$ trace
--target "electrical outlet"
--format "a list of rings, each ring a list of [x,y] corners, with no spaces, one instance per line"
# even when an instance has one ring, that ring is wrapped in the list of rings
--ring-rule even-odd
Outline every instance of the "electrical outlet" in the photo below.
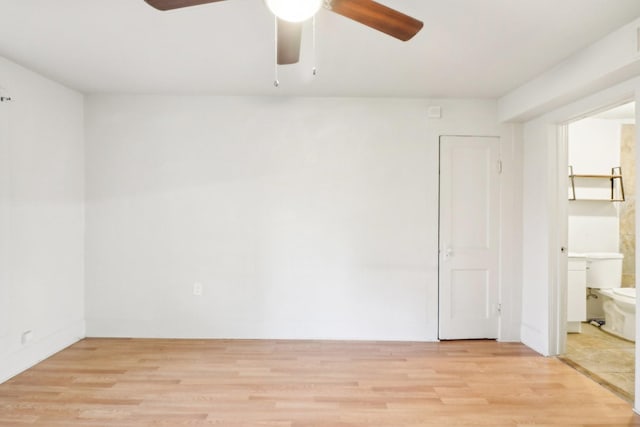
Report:
[[[203,285],[199,282],[197,282],[193,284],[193,295],[198,296],[202,296],[203,292]]]

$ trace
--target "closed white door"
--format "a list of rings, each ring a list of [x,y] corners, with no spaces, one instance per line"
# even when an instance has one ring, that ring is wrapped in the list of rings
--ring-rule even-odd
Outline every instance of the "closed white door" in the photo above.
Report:
[[[439,245],[439,339],[452,339],[498,338],[499,303],[498,282],[499,254],[499,178],[501,171],[499,155],[499,137],[474,137],[444,136],[440,139],[440,206]]]

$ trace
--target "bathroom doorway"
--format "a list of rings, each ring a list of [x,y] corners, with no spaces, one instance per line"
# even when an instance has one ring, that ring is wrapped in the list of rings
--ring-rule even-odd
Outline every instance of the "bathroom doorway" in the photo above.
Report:
[[[566,351],[560,358],[632,403],[634,398],[635,345],[636,229],[635,219],[636,201],[636,159],[635,102],[630,102],[567,124],[568,195],[567,220],[568,247]]]

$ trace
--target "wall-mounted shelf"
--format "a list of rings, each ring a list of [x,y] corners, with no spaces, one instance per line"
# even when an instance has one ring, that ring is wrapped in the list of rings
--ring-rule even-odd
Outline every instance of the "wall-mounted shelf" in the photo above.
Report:
[[[623,181],[621,167],[613,167],[611,170],[611,174],[604,175],[590,174],[573,174],[573,166],[569,166],[570,193],[569,198],[570,201],[580,200],[599,201],[624,201],[625,199]],[[610,198],[590,198],[576,197],[576,180],[608,180],[610,184]]]

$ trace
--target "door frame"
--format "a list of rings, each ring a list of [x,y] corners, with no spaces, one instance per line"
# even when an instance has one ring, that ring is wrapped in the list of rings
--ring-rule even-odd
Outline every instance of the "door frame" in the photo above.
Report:
[[[591,116],[595,113],[632,101],[640,105],[640,77],[590,94],[530,119],[523,123],[518,136],[522,150],[521,187],[522,238],[521,248],[522,252],[521,287],[523,302],[528,297],[532,298],[526,309],[522,306],[520,322],[520,341],[546,357],[559,355],[560,317],[567,315],[561,311],[560,297],[566,290],[566,284],[558,276],[562,263],[558,224],[568,219],[558,213],[559,199],[567,197],[565,185],[558,185],[565,182],[566,166],[558,167],[558,129],[567,123]],[[640,409],[640,351],[636,358],[637,369],[638,405]],[[640,124],[640,107],[636,111],[636,122]],[[640,250],[636,255],[636,265],[640,265]],[[530,196],[523,191],[536,191],[540,193]],[[636,138],[640,141],[640,126],[637,126]],[[636,219],[640,225],[640,212],[636,212]],[[638,334],[640,337],[640,316],[638,316]],[[534,234],[524,232],[529,226]],[[640,165],[640,152],[635,163]],[[640,182],[640,175],[635,184]]]
[[[552,222],[551,241],[556,250],[556,256],[551,258],[552,275],[556,278],[550,291],[549,309],[549,349],[550,355],[559,355],[566,352],[567,318],[567,300],[568,280],[567,276],[568,262],[568,215],[568,200],[567,196],[568,180],[567,176],[568,154],[568,126],[572,123],[627,103],[634,102],[639,105],[638,101],[631,97],[625,97],[615,102],[590,109],[589,112],[556,124],[555,147],[552,151],[555,155],[555,176],[557,184],[556,189],[555,206],[552,208],[555,214],[556,222]],[[640,112],[636,109],[636,124]],[[640,166],[640,161],[636,157],[636,164]],[[636,308],[640,307],[636,299]]]
[[[556,125],[556,165],[557,193],[555,199],[555,209],[559,220],[554,224],[555,230],[555,244],[557,259],[555,266],[556,287],[555,292],[551,292],[550,305],[550,351],[561,355],[566,351],[568,284],[568,199],[567,195],[568,181],[567,168],[568,164],[568,129],[570,121]]]
[[[557,200],[548,209],[552,219],[549,224],[549,240],[550,246],[549,268],[550,272],[549,295],[549,306],[548,355],[555,356],[565,351],[566,343],[566,323],[567,309],[565,303],[568,284],[566,276],[558,273],[567,269],[567,256],[558,250],[568,227],[566,169],[568,151],[566,133],[568,123],[591,116],[599,112],[630,102],[636,102],[636,140],[640,142],[640,80],[609,89],[550,113],[545,118],[552,130],[548,133],[547,144],[553,144],[548,161],[548,178],[555,183],[550,199]],[[640,352],[636,350],[635,367],[635,398],[633,404],[633,411],[640,414]],[[636,343],[640,342],[640,316],[636,316]],[[635,260],[637,272],[640,265],[640,251],[637,251]],[[636,165],[640,171],[640,149],[636,155]],[[640,188],[640,173],[636,177],[636,188]],[[640,224],[640,211],[636,211],[636,224]],[[640,236],[640,227],[636,227],[636,241]],[[640,308],[640,303],[636,298],[636,313]],[[582,111],[576,115],[576,110]]]

